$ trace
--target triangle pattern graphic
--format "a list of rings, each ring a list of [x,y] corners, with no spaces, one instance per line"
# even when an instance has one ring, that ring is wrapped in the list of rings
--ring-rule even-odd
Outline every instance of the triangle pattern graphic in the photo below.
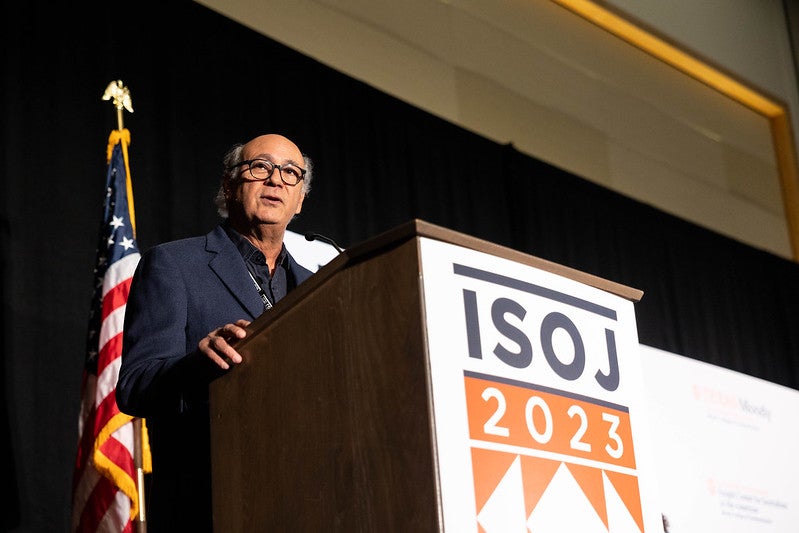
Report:
[[[602,475],[605,482],[605,493],[607,504],[607,509],[609,528],[610,533],[642,533],[643,530],[636,521],[636,518],[630,514],[628,508],[606,475]]]
[[[582,489],[565,464],[561,464],[547,487],[538,504],[528,518],[527,523],[528,531],[538,533],[561,533],[565,532],[594,533],[608,533],[608,529],[597,513],[592,502],[587,499]]]
[[[523,482],[526,511],[526,515],[530,515],[540,499],[560,465],[559,461],[545,459],[526,456],[521,456],[521,462],[522,478]]]
[[[566,463],[566,465],[582,490],[595,509],[598,515],[607,528],[608,520],[606,507],[604,487],[602,472],[600,469]]]
[[[487,533],[526,533],[525,523],[526,519],[521,470],[519,457],[511,454],[506,454],[514,458],[510,468],[509,467],[493,492],[478,513],[477,517],[479,526]]]
[[[478,513],[485,504],[517,456],[512,454],[477,448],[471,448],[472,459],[474,490],[476,505]]]
[[[637,477],[615,472],[605,471],[605,474],[626,507],[628,511],[638,525],[640,531],[644,531],[643,514],[641,505],[639,485]]]
[[[559,533],[563,531],[579,531],[583,533],[640,533],[644,531],[643,516],[637,477],[587,466],[548,459],[472,447],[473,481],[477,512],[476,523],[478,533]]]

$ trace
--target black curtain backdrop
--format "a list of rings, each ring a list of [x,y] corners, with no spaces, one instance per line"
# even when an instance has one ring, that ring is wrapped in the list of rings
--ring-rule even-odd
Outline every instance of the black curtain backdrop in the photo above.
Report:
[[[132,91],[134,113],[124,117],[133,138],[130,151],[139,244],[143,251],[158,242],[207,232],[217,221],[212,199],[217,188],[223,154],[230,145],[266,132],[281,132],[292,138],[314,159],[316,178],[304,211],[289,229],[324,233],[347,247],[415,217],[643,290],[646,294],[636,308],[640,342],[799,389],[799,266],[710,232],[614,193],[543,162],[459,128],[341,74],[190,1],[91,4],[30,2],[4,2],[0,19],[2,45],[0,238],[2,375],[4,407],[0,416],[1,445],[10,452],[0,475],[9,492],[0,514],[4,530],[53,532],[69,530],[72,466],[75,458],[79,396],[98,225],[102,208],[107,137],[116,126],[116,109],[100,98],[109,81],[121,79]]]

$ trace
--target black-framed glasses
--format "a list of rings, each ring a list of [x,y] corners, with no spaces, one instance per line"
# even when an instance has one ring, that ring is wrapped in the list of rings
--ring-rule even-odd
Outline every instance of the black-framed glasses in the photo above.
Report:
[[[233,168],[242,167],[246,165],[252,178],[259,181],[265,181],[271,177],[275,169],[278,170],[280,178],[286,185],[293,186],[298,184],[305,176],[306,170],[292,163],[288,163],[279,165],[269,160],[257,158],[257,159],[246,160],[230,167]]]

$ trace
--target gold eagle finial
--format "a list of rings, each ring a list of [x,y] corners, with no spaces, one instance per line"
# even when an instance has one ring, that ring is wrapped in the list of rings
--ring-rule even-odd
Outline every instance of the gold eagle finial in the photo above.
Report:
[[[120,112],[123,108],[133,114],[132,102],[129,90],[128,88],[124,86],[122,80],[117,80],[109,83],[102,97],[103,100],[109,100],[113,99],[113,103]]]

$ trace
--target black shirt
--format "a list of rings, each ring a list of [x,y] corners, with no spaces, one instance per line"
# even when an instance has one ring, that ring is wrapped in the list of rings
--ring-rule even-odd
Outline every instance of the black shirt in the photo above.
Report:
[[[275,269],[271,276],[263,253],[242,235],[225,223],[225,231],[241,254],[247,268],[254,280],[261,288],[269,303],[264,302],[266,310],[286,295],[289,289],[288,262],[288,255],[284,244],[277,260]],[[292,289],[297,283],[292,283]]]

